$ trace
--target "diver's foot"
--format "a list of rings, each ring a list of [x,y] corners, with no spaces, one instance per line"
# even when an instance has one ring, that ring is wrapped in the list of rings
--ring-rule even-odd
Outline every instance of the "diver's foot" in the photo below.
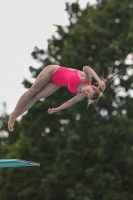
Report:
[[[14,126],[16,118],[16,116],[12,113],[9,118],[8,123],[8,128],[11,133],[14,129]]]

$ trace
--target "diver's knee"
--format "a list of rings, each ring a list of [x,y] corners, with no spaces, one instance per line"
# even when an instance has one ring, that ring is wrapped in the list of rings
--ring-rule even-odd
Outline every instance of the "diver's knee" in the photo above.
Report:
[[[29,98],[32,98],[36,93],[36,92],[35,88],[31,88],[28,90],[28,94]]]

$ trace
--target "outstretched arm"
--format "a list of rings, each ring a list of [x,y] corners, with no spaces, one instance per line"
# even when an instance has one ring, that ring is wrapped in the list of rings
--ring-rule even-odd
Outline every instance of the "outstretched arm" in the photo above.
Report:
[[[105,83],[101,80],[94,70],[88,66],[84,66],[83,69],[83,70],[85,74],[85,76],[89,76],[90,75],[96,80],[99,85],[99,86],[103,92],[105,88]]]
[[[49,108],[47,112],[50,114],[55,113],[53,112],[58,112],[59,111],[67,108],[71,106],[79,101],[83,100],[85,96],[84,94],[77,94],[75,97],[68,101],[64,103],[60,106],[56,108],[50,108],[52,109]]]

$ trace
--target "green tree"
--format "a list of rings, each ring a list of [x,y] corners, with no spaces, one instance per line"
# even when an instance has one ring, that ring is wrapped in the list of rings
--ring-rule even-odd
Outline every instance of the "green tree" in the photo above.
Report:
[[[47,107],[56,107],[74,96],[68,92],[66,88],[62,88],[48,98],[37,102],[28,112],[16,125],[14,133],[9,134],[4,146],[1,146],[1,156],[8,158],[18,158],[40,162],[41,168],[12,168],[0,170],[0,196],[2,200],[11,199],[25,199],[52,200],[56,199],[73,200],[122,200],[133,199],[132,189],[133,185],[132,179],[133,173],[133,142],[132,125],[133,119],[131,91],[132,91],[132,66],[125,64],[125,60],[128,54],[133,52],[133,5],[130,1],[110,0],[99,0],[95,6],[87,5],[84,11],[80,9],[78,2],[71,4],[66,3],[66,9],[70,24],[64,27],[56,24],[58,37],[52,36],[48,43],[48,47],[46,51],[36,47],[32,53],[33,58],[42,63],[42,67],[38,69],[30,67],[31,74],[34,79],[45,66],[53,63],[82,70],[83,65],[89,65],[102,77],[103,70],[106,75],[111,66],[117,71],[124,67],[124,72],[108,86],[95,107],[91,106],[86,111],[86,101],[81,102],[66,110],[50,115],[47,114]],[[29,88],[31,84],[27,79],[23,83],[26,88]],[[6,126],[2,129],[7,131]]]

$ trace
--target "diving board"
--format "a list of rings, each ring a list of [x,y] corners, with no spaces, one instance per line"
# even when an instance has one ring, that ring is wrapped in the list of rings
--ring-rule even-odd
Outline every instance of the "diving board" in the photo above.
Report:
[[[36,162],[29,161],[18,159],[0,159],[0,168],[9,167],[19,167],[34,166],[40,166],[40,163],[36,163]]]

